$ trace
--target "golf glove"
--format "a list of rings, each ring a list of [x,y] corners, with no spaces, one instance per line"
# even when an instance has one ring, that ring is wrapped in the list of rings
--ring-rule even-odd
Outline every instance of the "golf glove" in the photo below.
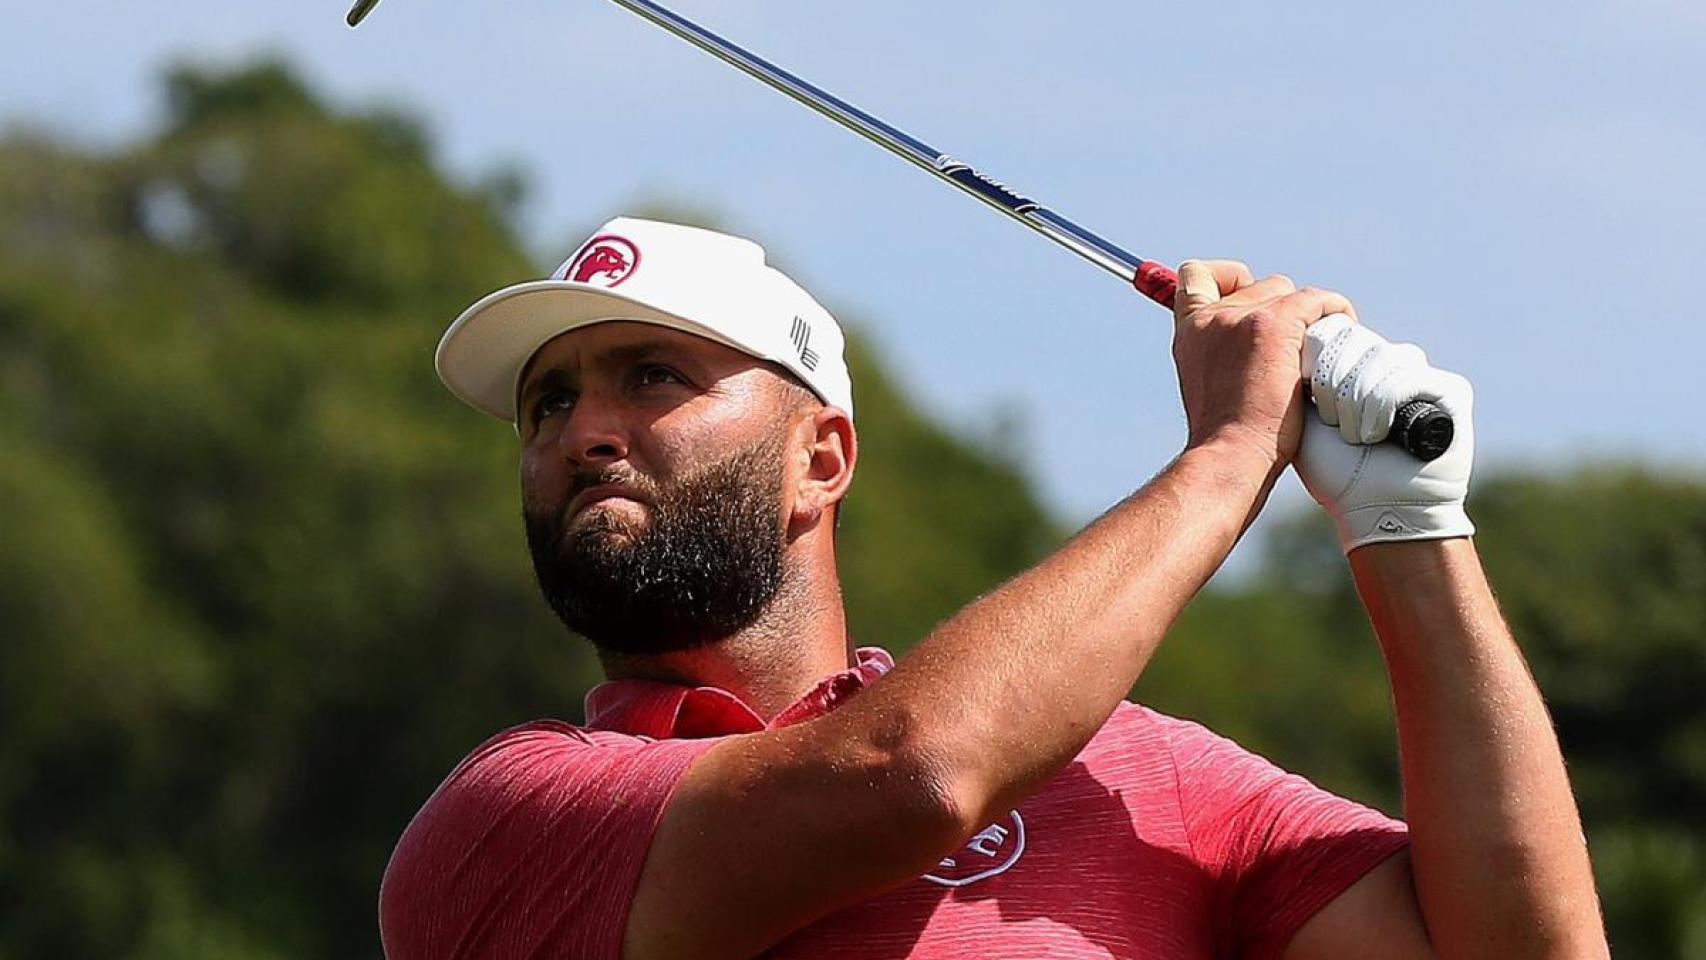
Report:
[[[1318,320],[1306,331],[1302,372],[1315,401],[1316,415],[1308,415],[1295,467],[1306,489],[1333,517],[1344,552],[1374,542],[1437,539],[1472,535],[1475,530],[1464,509],[1473,456],[1472,387],[1463,376],[1430,367],[1422,350],[1412,344],[1393,344],[1341,313]],[[1385,440],[1400,404],[1419,398],[1433,401],[1451,416],[1456,432],[1446,453],[1426,463]]]

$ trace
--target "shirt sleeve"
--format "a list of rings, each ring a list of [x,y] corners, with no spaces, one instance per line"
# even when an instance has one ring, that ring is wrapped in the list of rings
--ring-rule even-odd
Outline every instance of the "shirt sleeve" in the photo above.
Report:
[[[654,831],[682,774],[715,740],[650,740],[543,720],[512,729],[483,744],[451,773],[404,831],[387,868],[380,893],[380,925],[385,954],[391,960],[499,959],[537,957],[619,958],[628,912]]]
[[[1167,718],[1169,741],[1180,782],[1181,807],[1191,851],[1211,879],[1215,933],[1225,955],[1255,960],[1279,957],[1301,925],[1372,869],[1409,843],[1406,825],[1376,811],[1326,791],[1194,723]]]

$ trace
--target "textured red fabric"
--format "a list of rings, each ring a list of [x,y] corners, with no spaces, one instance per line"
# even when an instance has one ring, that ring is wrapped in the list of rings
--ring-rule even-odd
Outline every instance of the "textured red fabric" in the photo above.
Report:
[[[1402,824],[1322,790],[1194,724],[1123,703],[1075,761],[1017,808],[927,874],[798,931],[765,955],[774,958],[1158,958],[1275,957],[1310,916],[1408,841]],[[584,729],[547,721],[518,728],[490,741],[460,765],[411,824],[393,856],[380,899],[385,952],[394,960],[434,958],[616,958],[628,908],[655,825],[683,771],[714,739],[651,739],[695,735],[749,732],[760,719],[725,691],[625,683],[601,686],[588,696],[589,721],[624,731]],[[862,667],[830,678],[770,725],[812,717],[843,702],[886,670],[889,662],[863,650]],[[835,870],[836,852],[823,851],[823,869]]]
[[[584,729],[553,721],[538,721],[509,730],[483,744],[451,773],[409,825],[393,854],[380,891],[380,925],[385,954],[392,960],[473,958],[568,958],[617,956],[644,855],[670,793],[684,771],[714,740],[650,741],[624,734]]]
[[[1155,261],[1143,261],[1136,269],[1132,284],[1138,291],[1160,305],[1172,309],[1175,300],[1178,282],[1177,274],[1169,267]]]

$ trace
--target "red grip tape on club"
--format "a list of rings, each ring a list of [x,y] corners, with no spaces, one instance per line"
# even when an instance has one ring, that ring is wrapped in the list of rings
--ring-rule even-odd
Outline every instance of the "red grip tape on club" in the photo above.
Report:
[[[1414,399],[1401,406],[1389,439],[1422,461],[1430,461],[1444,454],[1451,444],[1455,434],[1454,424],[1444,409],[1429,401]],[[1171,309],[1177,292],[1178,276],[1174,270],[1156,261],[1142,261],[1136,269],[1132,284],[1136,290],[1160,305]]]
[[[1146,260],[1139,264],[1135,273],[1133,284],[1137,291],[1164,307],[1172,309],[1178,285],[1178,276],[1174,270],[1160,262]]]

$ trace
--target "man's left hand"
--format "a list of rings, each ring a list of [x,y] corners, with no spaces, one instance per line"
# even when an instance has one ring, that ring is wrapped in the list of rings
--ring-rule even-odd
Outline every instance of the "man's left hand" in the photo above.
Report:
[[[1429,366],[1426,356],[1416,345],[1391,343],[1343,313],[1321,319],[1305,332],[1302,376],[1315,401],[1316,414],[1307,416],[1295,467],[1306,488],[1334,519],[1345,553],[1368,543],[1470,536],[1475,530],[1463,508],[1473,460],[1472,389],[1465,377]],[[1417,398],[1433,401],[1451,416],[1456,432],[1447,453],[1427,463],[1385,441],[1399,405]]]

